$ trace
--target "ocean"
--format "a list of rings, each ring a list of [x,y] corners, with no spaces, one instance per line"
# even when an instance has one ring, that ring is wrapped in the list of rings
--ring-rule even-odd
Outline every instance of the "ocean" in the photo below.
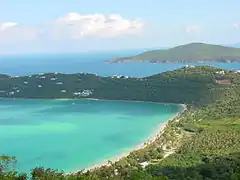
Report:
[[[70,172],[86,168],[117,156],[132,149],[145,141],[164,123],[183,109],[180,105],[168,104],[168,105],[144,102],[136,102],[91,100],[18,100],[0,99],[0,142],[1,146],[0,150],[0,154],[5,155],[16,156],[18,162],[17,167],[18,170],[28,172],[35,167],[41,167],[59,169]]]
[[[141,77],[148,76],[159,73],[180,68],[187,64],[176,63],[170,64],[153,64],[145,62],[146,63],[104,63],[105,60],[111,59],[115,57],[120,57],[129,56],[140,53],[142,50],[135,50],[133,51],[124,51],[89,53],[56,54],[35,54],[31,55],[11,56],[0,56],[0,74],[6,74],[16,76],[27,75],[39,73],[53,72],[74,73],[84,72],[97,74],[103,76],[121,75],[137,77]],[[186,63],[192,65],[208,65],[223,68],[235,70],[240,70],[240,63],[198,63],[192,64]]]
[[[91,166],[100,163],[105,160],[116,156],[131,149],[146,140],[155,130],[158,125],[162,124],[175,115],[180,110],[178,105],[168,105],[138,102],[102,101],[97,101],[81,100],[77,101],[71,100],[64,101],[60,100],[6,100],[0,99],[0,145],[1,143],[0,153],[17,157],[18,161],[17,168],[21,171],[29,171],[32,167],[40,166],[61,169],[67,172]],[[118,52],[90,53],[60,54],[40,54],[16,56],[0,56],[0,74],[5,74],[17,76],[51,72],[74,73],[84,72],[97,74],[102,76],[121,75],[136,77],[142,77],[180,68],[187,64],[162,64],[140,63],[104,63],[104,61],[115,57],[130,56],[138,53],[141,51],[120,51]],[[201,63],[188,65],[208,65],[227,69],[236,70],[240,70],[240,63]]]

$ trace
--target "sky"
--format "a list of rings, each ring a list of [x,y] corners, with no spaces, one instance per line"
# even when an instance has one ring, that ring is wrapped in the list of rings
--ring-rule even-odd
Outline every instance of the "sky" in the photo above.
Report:
[[[240,43],[240,0],[203,0],[199,1],[187,0],[120,0],[60,0],[23,0],[19,1],[15,0],[0,0],[0,54],[18,54],[41,53],[76,52],[117,50],[147,48],[156,48],[169,47],[194,42],[200,42],[216,44],[231,44]]]

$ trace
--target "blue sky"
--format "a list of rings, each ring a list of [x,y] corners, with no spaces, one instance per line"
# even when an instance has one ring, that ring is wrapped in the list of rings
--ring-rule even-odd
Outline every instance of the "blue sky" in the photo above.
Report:
[[[190,0],[150,0],[146,1],[132,0],[123,0],[119,1],[105,0],[90,0],[86,1],[80,0],[21,0],[21,3],[14,0],[0,0],[0,54],[28,53],[51,52],[67,52],[128,49],[159,47],[166,47],[193,42],[200,42],[223,44],[232,44],[240,42],[240,0],[202,0],[197,2]]]

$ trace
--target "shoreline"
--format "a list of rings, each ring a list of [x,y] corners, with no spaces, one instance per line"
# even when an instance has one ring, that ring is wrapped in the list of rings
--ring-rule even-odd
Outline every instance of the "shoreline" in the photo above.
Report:
[[[3,99],[12,100],[51,100],[68,101],[73,100],[77,101],[82,100],[99,101],[112,101],[129,102],[136,102],[147,103],[162,104],[169,105],[167,104],[172,105],[178,105],[182,106],[183,105],[184,107],[187,105],[178,103],[161,102],[150,101],[138,100],[129,100],[125,99],[127,100],[109,99],[93,98],[77,98],[79,99],[75,98],[10,98],[0,97],[0,100],[5,100]]]
[[[75,170],[68,172],[64,173],[67,175],[71,174],[75,174],[81,171],[85,172],[94,170],[99,168],[103,166],[108,166],[110,160],[113,164],[114,163],[129,155],[131,152],[143,149],[152,143],[156,141],[158,137],[162,135],[169,122],[170,121],[174,119],[187,110],[187,105],[185,104],[172,103],[160,102],[149,101],[129,100],[124,100],[104,99],[90,98],[74,99],[68,98],[48,99],[42,99],[24,98],[0,98],[0,100],[3,99],[8,99],[15,100],[19,99],[26,100],[61,100],[65,101],[70,100],[81,100],[100,101],[112,101],[129,102],[133,102],[150,103],[168,105],[179,105],[182,109],[177,113],[173,116],[168,119],[163,123],[160,124],[150,135],[150,136],[145,139],[142,143],[138,144],[135,146],[120,154],[113,157],[108,158],[98,163],[94,163],[88,167]]]
[[[99,168],[103,166],[109,166],[109,161],[112,163],[114,163],[122,159],[123,158],[128,156],[131,152],[146,148],[147,146],[156,141],[158,137],[159,137],[163,134],[164,130],[167,126],[169,122],[177,117],[187,110],[187,105],[183,104],[167,103],[157,103],[160,104],[172,104],[179,105],[183,108],[182,109],[181,111],[177,113],[169,119],[159,125],[158,126],[156,130],[145,140],[141,143],[132,148],[128,149],[127,151],[123,152],[120,154],[111,158],[108,158],[102,161],[103,162],[96,163],[86,168],[75,170],[76,171],[66,173],[66,175],[73,174],[75,174],[81,171],[85,172],[94,170]],[[135,102],[149,102],[147,101],[132,101]],[[93,100],[103,100],[101,99],[90,99]],[[113,100],[105,100],[108,101],[115,101]],[[119,100],[122,101],[128,101],[126,100]]]

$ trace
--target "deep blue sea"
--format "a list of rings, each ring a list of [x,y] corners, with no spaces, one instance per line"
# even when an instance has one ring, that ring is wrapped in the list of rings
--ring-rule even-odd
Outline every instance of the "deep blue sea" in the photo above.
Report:
[[[93,52],[65,54],[40,54],[12,56],[0,56],[0,74],[7,74],[16,76],[33,74],[38,73],[54,72],[73,73],[85,72],[89,73],[93,73],[104,76],[118,75],[122,75],[138,77],[148,76],[154,74],[182,67],[187,64],[162,64],[140,63],[104,63],[104,61],[112,58],[117,57],[129,56],[137,54],[141,52],[141,50],[134,50],[130,51],[125,51],[103,52],[93,53]],[[209,65],[217,67],[235,70],[240,70],[240,63],[202,63],[194,65]]]

